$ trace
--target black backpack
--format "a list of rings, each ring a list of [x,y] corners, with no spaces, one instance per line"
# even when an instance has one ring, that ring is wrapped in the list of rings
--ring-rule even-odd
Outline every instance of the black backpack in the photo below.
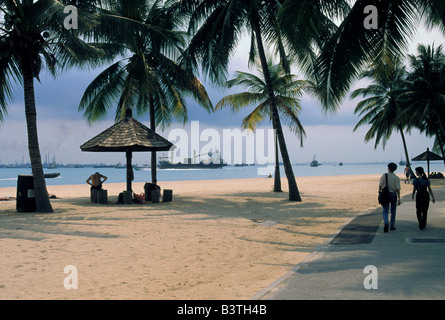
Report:
[[[386,180],[386,184],[384,188],[380,191],[379,190],[378,201],[380,205],[384,206],[390,202],[390,194],[388,186],[388,174],[385,174]]]

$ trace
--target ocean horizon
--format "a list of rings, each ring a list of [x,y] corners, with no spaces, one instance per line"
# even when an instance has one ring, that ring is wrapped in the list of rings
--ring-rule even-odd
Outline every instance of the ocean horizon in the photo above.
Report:
[[[226,166],[220,169],[157,169],[157,176],[158,184],[162,186],[162,181],[212,180],[227,179],[264,178],[270,174],[274,175],[274,165],[263,166],[257,165],[249,166]],[[46,179],[47,185],[74,185],[85,184],[88,177],[95,172],[99,172],[109,178],[105,183],[126,183],[126,170],[112,167],[98,168],[91,166],[77,167],[61,167],[52,169],[44,168],[45,174],[59,173],[59,177]],[[386,162],[380,163],[355,163],[357,164],[344,163],[341,165],[333,163],[325,163],[317,167],[312,167],[308,164],[293,164],[294,177],[323,176],[358,175],[365,174],[377,174],[386,172]],[[18,176],[31,174],[31,168],[0,168],[0,188],[11,187],[16,187]],[[151,182],[151,168],[145,168],[138,170],[134,169],[134,178],[133,182]],[[445,172],[445,168],[443,162],[430,162],[430,172]],[[426,162],[414,162],[411,167],[423,166],[426,172],[427,168]],[[405,165],[399,165],[395,173],[403,173]],[[281,177],[284,178],[285,174],[282,164],[280,170]]]

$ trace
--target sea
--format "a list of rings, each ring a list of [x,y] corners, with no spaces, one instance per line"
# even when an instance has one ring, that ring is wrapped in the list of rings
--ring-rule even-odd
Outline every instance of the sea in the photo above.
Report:
[[[157,179],[160,186],[163,181],[211,180],[226,179],[236,179],[257,178],[266,177],[270,174],[274,175],[274,165],[264,166],[255,165],[243,166],[235,166],[231,165],[218,169],[157,169]],[[108,177],[107,183],[126,183],[126,169],[110,167],[104,168],[96,168],[92,166],[85,166],[80,168],[70,167],[60,167],[52,169],[44,169],[44,173],[61,173],[57,178],[46,178],[47,185],[68,185],[85,184],[88,177],[95,172],[99,172]],[[364,174],[377,174],[387,172],[387,163],[366,163],[352,164],[344,163],[342,166],[338,164],[323,164],[317,167],[312,167],[308,164],[297,164],[293,165],[294,174],[298,181],[298,177],[319,176],[357,175]],[[17,186],[18,176],[31,174],[31,168],[10,168],[2,167],[0,170],[0,188]],[[145,168],[140,170],[134,170],[134,178],[133,182],[151,182],[151,169]],[[430,172],[445,172],[444,162],[439,161],[430,163]],[[426,172],[427,168],[426,162],[415,162],[411,167],[423,166]],[[403,173],[404,167],[402,164],[395,173]],[[281,177],[285,177],[283,166],[280,166]]]

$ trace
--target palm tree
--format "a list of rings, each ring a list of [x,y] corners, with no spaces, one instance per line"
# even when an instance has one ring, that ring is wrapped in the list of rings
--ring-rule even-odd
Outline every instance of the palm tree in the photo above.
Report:
[[[247,89],[248,91],[227,96],[221,99],[214,109],[220,109],[226,107],[230,108],[234,112],[239,112],[242,108],[255,105],[254,109],[242,120],[242,128],[254,131],[261,122],[267,119],[272,120],[271,104],[261,67],[257,62],[257,71],[260,76],[249,73],[237,71],[234,78],[226,83],[229,88],[236,86],[241,86]],[[311,84],[307,81],[301,80],[297,80],[295,75],[287,74],[283,66],[280,64],[273,65],[273,62],[269,59],[268,66],[280,114],[287,120],[292,131],[296,133],[300,140],[300,144],[302,147],[305,134],[304,128],[298,118],[298,115],[302,108],[299,98],[303,93],[304,90],[310,88]],[[278,158],[278,150],[276,149],[275,160],[275,171],[274,192],[281,192],[281,186],[279,165]]]
[[[416,119],[419,121],[414,121],[409,124],[420,130],[420,132],[425,134],[426,136],[434,139],[434,142],[432,152],[440,152],[443,158],[444,166],[445,164],[445,137],[440,129],[434,116],[432,117],[428,116],[422,119]]]
[[[186,53],[190,63],[197,68],[198,65],[215,82],[223,82],[230,58],[244,30],[249,30],[251,38],[250,62],[256,55],[259,59],[269,99],[273,125],[275,129],[278,142],[289,187],[289,201],[301,201],[301,198],[291,164],[281,123],[279,116],[277,99],[273,87],[263,43],[276,44],[280,49],[284,48],[279,44],[282,44],[276,18],[280,3],[274,0],[196,0],[194,1],[187,1],[185,5],[191,10],[191,17],[189,30],[193,35]]]
[[[420,44],[417,49],[418,55],[409,55],[410,64],[412,69],[408,77],[409,86],[406,95],[406,111],[411,114],[411,119],[429,119],[431,124],[434,119],[443,136],[445,133],[444,122],[445,112],[444,104],[445,86],[445,55],[443,52],[443,46],[439,46],[436,50],[433,46],[427,46]]]
[[[178,57],[184,44],[184,33],[177,29],[181,17],[178,13],[178,5],[176,1],[148,1],[144,0],[130,1],[121,0],[112,2],[111,11],[104,11],[102,17],[102,22],[96,33],[96,37],[104,39],[115,46],[120,47],[125,56],[104,70],[87,88],[80,102],[79,110],[83,110],[89,122],[95,121],[104,117],[114,101],[118,101],[115,119],[123,118],[126,109],[134,109],[141,115],[148,112],[150,116],[150,127],[154,132],[159,124],[164,128],[170,124],[173,117],[185,123],[187,119],[187,106],[185,94],[192,95],[209,113],[213,108],[211,102],[204,87],[197,77],[188,69],[176,62],[174,58]],[[156,183],[156,153],[152,151],[151,165],[152,183]]]
[[[352,83],[370,63],[376,64],[375,68],[383,68],[405,53],[408,42],[416,31],[421,21],[425,21],[428,27],[438,27],[445,33],[445,8],[442,0],[398,0],[378,1],[358,0],[354,2],[352,6],[347,5],[349,1],[333,0],[320,1],[316,0],[303,1],[295,0],[285,0],[280,10],[279,19],[282,32],[292,49],[290,53],[296,56],[307,72],[317,72],[318,95],[325,108],[334,110],[339,107],[341,101],[348,93]],[[364,23],[367,16],[365,8],[372,4],[377,20],[377,29],[367,28]],[[314,44],[321,44],[320,51],[315,58],[311,54]],[[327,16],[338,23],[335,27],[323,19]],[[321,40],[319,30],[323,30]]]
[[[24,99],[28,138],[28,147],[34,182],[36,205],[36,212],[53,212],[48,196],[43,170],[38,139],[36,103],[34,89],[34,79],[39,80],[39,75],[44,66],[55,77],[60,70],[69,67],[79,65],[84,61],[98,56],[98,51],[81,40],[77,35],[77,31],[65,29],[63,23],[66,16],[64,12],[65,6],[60,1],[50,0],[34,1],[30,0],[16,1],[5,1],[0,1],[0,8],[2,16],[0,23],[0,120],[4,118],[8,101],[12,98],[12,84],[20,84],[24,90]],[[94,22],[94,15],[79,22],[82,29],[91,26],[85,24],[86,21]]]
[[[355,110],[362,117],[353,130],[355,131],[361,126],[366,125],[371,125],[365,136],[365,141],[367,142],[375,138],[375,149],[381,141],[384,149],[389,138],[390,138],[394,130],[400,131],[407,164],[410,167],[410,162],[404,132],[407,126],[407,122],[406,114],[401,112],[402,106],[400,100],[405,91],[407,73],[404,66],[402,66],[400,60],[396,61],[386,68],[373,68],[362,73],[362,78],[369,78],[373,80],[371,84],[367,87],[354,90],[351,94],[351,98],[356,98],[360,96],[368,98],[359,102]]]
[[[417,128],[428,136],[435,138],[435,150],[439,150],[444,157],[444,144],[445,130],[443,121],[445,117],[444,99],[445,91],[445,55],[443,52],[443,46],[435,47],[420,44],[417,49],[417,55],[409,55],[409,59],[412,71],[408,74],[408,86],[404,98],[404,111],[409,117],[409,125]]]

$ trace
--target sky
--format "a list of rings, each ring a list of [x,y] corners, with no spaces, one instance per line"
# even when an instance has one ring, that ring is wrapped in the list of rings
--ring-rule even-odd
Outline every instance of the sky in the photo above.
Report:
[[[66,164],[77,163],[83,164],[98,163],[114,164],[125,161],[125,155],[121,153],[92,153],[80,151],[80,146],[113,124],[113,114],[115,107],[111,105],[109,118],[90,125],[86,123],[82,113],[78,111],[78,104],[85,89],[98,74],[99,70],[72,70],[54,80],[44,72],[41,77],[41,83],[35,82],[39,140],[43,161],[47,155],[54,156],[57,162]],[[322,110],[320,103],[310,96],[303,96],[302,101],[303,110],[299,118],[307,133],[302,148],[299,141],[295,135],[285,128],[286,141],[292,163],[309,163],[314,157],[322,163],[333,162],[355,163],[400,161],[404,153],[400,135],[395,132],[384,150],[381,145],[374,149],[374,140],[366,144],[363,139],[368,128],[364,126],[353,132],[354,128],[359,119],[353,112],[359,99],[351,100],[346,97],[338,113],[326,115]],[[198,123],[201,137],[199,144],[194,143],[198,153],[209,147],[210,140],[205,140],[203,133],[210,132],[206,129],[214,129],[221,135],[219,144],[223,159],[232,164],[235,158],[225,159],[223,147],[223,132],[233,132],[240,128],[241,122],[248,110],[235,114],[227,110],[220,110],[212,114],[208,114],[192,100],[189,100],[189,122],[184,126],[180,123],[175,123],[169,128],[159,133],[166,138],[174,137],[174,133],[181,132],[191,138],[191,122]],[[22,91],[17,90],[14,101],[8,106],[8,114],[0,127],[0,164],[28,162],[27,138]],[[437,31],[427,31],[421,28],[407,51],[412,54],[416,53],[417,44],[445,44],[445,37]],[[414,131],[406,137],[410,159],[425,151],[427,147],[432,148],[433,141]],[[247,68],[249,41],[242,41],[236,53],[232,58],[229,73],[229,79],[235,70],[254,72]],[[214,87],[200,78],[204,83],[214,105],[227,94],[236,92],[235,88],[229,91]],[[150,163],[150,153],[138,153],[134,155],[133,162],[139,164]],[[356,82],[351,90],[365,86],[364,82]],[[148,116],[137,119],[149,127]],[[271,123],[265,123],[260,127],[265,130],[271,129]],[[188,147],[189,156],[193,154],[191,140]],[[255,135],[256,140],[262,138]],[[247,152],[245,147],[244,158]]]

